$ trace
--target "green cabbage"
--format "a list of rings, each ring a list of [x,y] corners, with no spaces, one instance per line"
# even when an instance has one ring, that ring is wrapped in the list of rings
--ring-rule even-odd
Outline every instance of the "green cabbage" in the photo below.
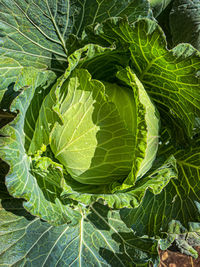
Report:
[[[87,70],[79,69],[72,74],[64,84],[62,90],[68,92],[60,105],[60,110],[63,120],[62,124],[56,123],[50,135],[50,146],[55,156],[66,169],[72,178],[83,184],[109,184],[114,181],[122,181],[128,176],[131,171],[133,163],[137,158],[137,147],[144,144],[137,137],[137,126],[138,122],[137,105],[134,95],[135,88],[132,88],[106,82],[106,83],[91,79],[91,76]],[[145,117],[145,123],[147,134],[147,141],[144,137],[146,148],[144,152],[144,157],[148,153],[144,163],[142,160],[142,171],[140,168],[140,173],[144,174],[151,166],[156,154],[158,143],[158,123],[159,119],[155,114],[155,109],[148,96],[140,84],[139,94],[144,107],[145,113],[149,112]],[[133,86],[137,87],[137,82]]]
[[[156,266],[159,264],[157,259],[158,247],[165,249],[173,242],[192,256],[196,253],[188,244],[187,238],[195,245],[199,239],[200,153],[199,123],[200,113],[200,56],[198,51],[189,44],[179,44],[170,50],[165,38],[175,42],[172,20],[173,14],[183,12],[189,13],[189,0],[174,1],[170,16],[170,32],[168,16],[172,5],[172,1],[122,0],[97,1],[93,0],[75,1],[59,0],[33,1],[21,0],[2,0],[0,4],[0,115],[0,150],[2,161],[0,161],[0,244],[0,263],[6,266],[24,265],[62,266],[147,266],[150,262]],[[159,25],[159,21],[164,27],[165,34]],[[190,23],[187,30],[192,34]],[[197,14],[191,17],[194,23]]]

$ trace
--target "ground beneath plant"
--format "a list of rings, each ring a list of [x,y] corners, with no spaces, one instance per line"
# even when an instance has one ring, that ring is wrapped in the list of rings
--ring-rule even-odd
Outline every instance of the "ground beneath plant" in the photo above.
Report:
[[[198,259],[195,259],[191,257],[184,254],[182,254],[179,252],[167,250],[165,251],[160,250],[160,259],[161,259],[159,267],[200,267],[200,247],[196,247],[195,249],[197,250],[199,255]]]

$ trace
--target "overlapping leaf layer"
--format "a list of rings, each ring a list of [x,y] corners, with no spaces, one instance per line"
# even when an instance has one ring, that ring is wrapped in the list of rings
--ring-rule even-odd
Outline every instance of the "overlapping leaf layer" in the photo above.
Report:
[[[199,244],[200,170],[199,140],[200,96],[200,54],[192,45],[179,43],[187,41],[199,49],[199,20],[199,1],[178,0],[172,1],[122,0],[86,0],[82,1],[56,0],[1,0],[0,8],[0,127],[0,156],[4,160],[0,162],[0,266],[148,266],[151,262],[155,267],[159,264],[157,248],[167,249],[173,241],[182,252],[197,257],[197,252],[191,247]],[[182,34],[176,34],[183,25],[183,15],[188,22]],[[166,36],[171,46],[178,45],[169,51]],[[165,32],[158,26],[158,22],[163,26]]]

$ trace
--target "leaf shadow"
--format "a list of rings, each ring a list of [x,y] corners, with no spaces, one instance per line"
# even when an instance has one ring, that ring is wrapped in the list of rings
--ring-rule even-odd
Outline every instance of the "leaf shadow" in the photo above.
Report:
[[[16,97],[20,94],[22,90],[15,91],[14,89],[15,85],[15,82],[11,82],[4,94],[2,99],[0,103],[0,109],[9,109],[11,104]]]
[[[14,82],[10,84],[4,94],[2,99],[0,103],[0,128],[4,127],[4,126],[10,122],[16,117],[17,113],[15,111],[15,113],[10,111],[10,106],[12,102],[21,92],[19,89],[19,91],[15,91],[14,88],[15,83]]]
[[[157,242],[147,238],[143,238],[137,237],[134,233],[128,232],[120,232],[112,234],[112,238],[114,242],[118,244],[118,252],[114,252],[106,248],[100,248],[99,253],[108,263],[109,265],[114,267],[117,266],[135,266],[142,265],[146,266],[151,263],[156,263],[158,259],[157,246]]]
[[[22,216],[28,220],[30,221],[34,219],[35,217],[30,214],[24,209],[23,204],[23,199],[17,199],[11,196],[8,191],[5,182],[5,177],[9,171],[9,165],[0,159],[0,196],[1,204],[2,208],[9,212],[10,212],[18,216]]]
[[[97,202],[95,203],[94,203],[91,209],[92,212],[87,216],[87,220],[89,220],[92,224],[95,227],[100,230],[104,230],[109,231],[110,229],[110,227],[108,221],[108,215],[109,209],[108,207]],[[101,216],[98,215],[101,214]]]
[[[52,53],[51,57],[52,59],[51,58],[50,70],[54,71],[58,77],[62,75],[65,71],[67,69],[68,63],[66,59],[66,61],[60,60],[59,59],[56,55]]]
[[[158,244],[156,240],[151,239],[137,236],[133,231],[124,224],[124,222],[118,223],[119,218],[117,214],[121,211],[112,211],[108,206],[95,202],[91,208],[91,213],[87,217],[93,227],[97,229],[98,236],[102,236],[105,242],[103,247],[101,242],[98,251],[99,255],[112,267],[119,266],[137,266],[141,264],[143,266],[149,266],[149,262],[156,264],[158,260],[158,255],[157,248]],[[107,235],[108,239],[105,239]]]

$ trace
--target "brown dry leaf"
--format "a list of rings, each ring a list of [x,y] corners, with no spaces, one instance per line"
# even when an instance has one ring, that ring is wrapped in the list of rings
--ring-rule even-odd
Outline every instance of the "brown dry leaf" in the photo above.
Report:
[[[168,252],[166,250],[162,255],[161,259],[163,260],[161,261],[165,261],[168,257]]]
[[[198,258],[196,259],[193,258],[184,254],[182,254],[179,252],[167,250],[165,251],[160,250],[159,252],[160,254],[160,263],[159,267],[200,267],[200,256]],[[199,255],[200,255],[200,251],[200,247],[198,247],[194,248],[198,251]]]

